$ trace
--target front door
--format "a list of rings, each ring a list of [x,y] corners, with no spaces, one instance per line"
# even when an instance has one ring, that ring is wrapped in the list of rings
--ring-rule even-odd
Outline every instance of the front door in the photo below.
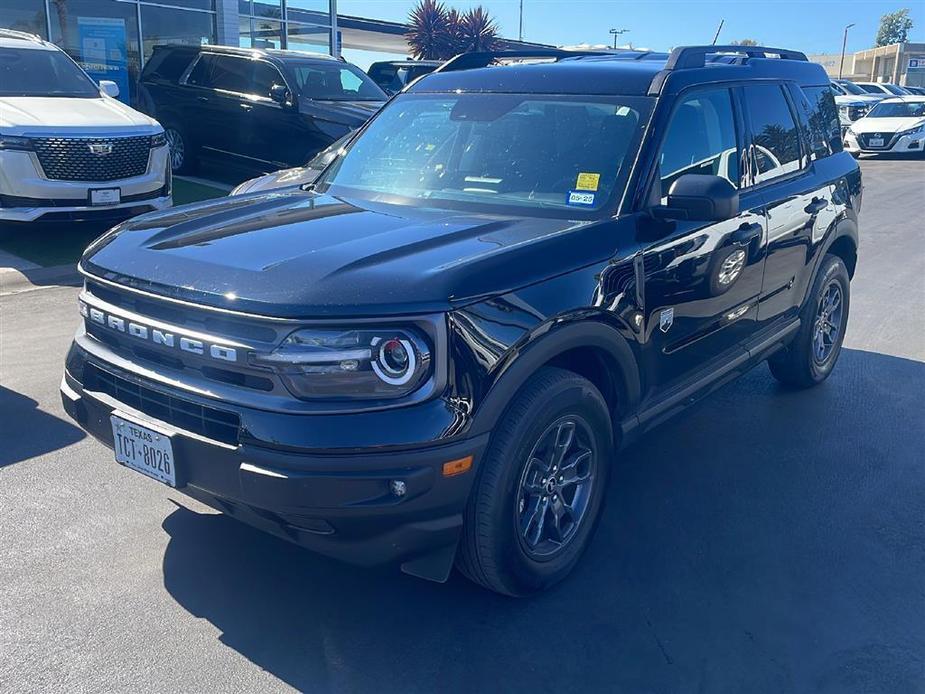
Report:
[[[746,179],[744,161],[744,130],[732,89],[715,87],[690,91],[679,97],[664,133],[658,161],[660,190],[663,197],[680,175],[691,173],[723,176],[741,190],[739,216],[721,222],[655,220],[640,216],[640,236],[647,249],[643,252],[646,322],[649,363],[646,370],[650,397],[665,394],[699,372],[707,372],[723,361],[744,353],[743,343],[754,334],[765,256],[766,220],[763,200],[760,194],[742,188]]]

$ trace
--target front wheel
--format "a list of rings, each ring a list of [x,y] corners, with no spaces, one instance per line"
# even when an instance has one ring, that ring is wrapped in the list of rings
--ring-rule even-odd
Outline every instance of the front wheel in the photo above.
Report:
[[[613,451],[612,426],[606,402],[592,383],[570,371],[544,367],[527,382],[495,429],[467,507],[457,565],[464,575],[486,588],[507,595],[522,596],[550,587],[569,574],[589,543],[602,506],[608,467]]]
[[[847,324],[850,300],[850,279],[844,263],[838,256],[826,255],[810,295],[801,313],[801,327],[788,347],[772,355],[768,361],[772,375],[784,384],[799,388],[811,387],[825,380],[834,368],[841,350]]]

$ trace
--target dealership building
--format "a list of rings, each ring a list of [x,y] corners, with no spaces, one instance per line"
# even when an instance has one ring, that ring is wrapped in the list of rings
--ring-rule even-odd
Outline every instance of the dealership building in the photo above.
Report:
[[[882,82],[913,86],[925,86],[925,43],[898,43],[847,54],[843,57],[839,54],[825,54],[809,55],[809,59],[822,65],[830,76],[834,78],[841,77],[855,81],[870,82]]]

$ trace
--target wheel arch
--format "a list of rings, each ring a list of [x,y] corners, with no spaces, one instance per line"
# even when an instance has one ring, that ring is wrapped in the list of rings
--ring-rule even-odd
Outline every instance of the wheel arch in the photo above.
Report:
[[[526,344],[509,350],[509,356],[497,369],[498,374],[476,412],[473,421],[473,433],[478,434],[490,431],[528,379],[542,367],[551,366],[571,371],[587,379],[597,387],[606,401],[611,414],[615,442],[620,441],[620,420],[632,412],[639,401],[641,390],[640,377],[636,359],[628,341],[618,329],[602,321],[585,319],[546,330],[535,330]]]

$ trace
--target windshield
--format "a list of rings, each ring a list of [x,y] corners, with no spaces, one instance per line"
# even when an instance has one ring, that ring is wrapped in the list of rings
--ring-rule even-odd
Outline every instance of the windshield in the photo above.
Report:
[[[853,95],[865,95],[869,93],[860,87],[853,83],[847,82],[838,82],[838,86],[846,92]]]
[[[925,102],[920,101],[892,102],[891,101],[878,103],[867,115],[868,118],[920,118],[925,117]]]
[[[287,61],[286,65],[295,83],[296,90],[302,97],[320,100],[341,101],[383,101],[387,99],[386,95],[368,76],[353,65],[333,61],[327,62],[316,61],[310,62],[297,62]]]
[[[883,87],[893,94],[898,95],[908,95],[907,91],[896,85],[890,84],[884,84]]]
[[[424,199],[439,207],[585,219],[613,211],[623,188],[650,110],[650,99],[634,97],[518,95],[514,94],[405,94],[395,99],[367,127],[320,179],[318,188],[336,193],[410,205]]]
[[[875,85],[870,85],[864,84],[866,85],[859,85],[862,90],[866,93],[871,94],[882,94],[885,92],[881,88]]]
[[[43,96],[66,97],[100,98],[99,87],[93,82],[63,53],[57,50],[7,48],[0,48],[0,96]]]

